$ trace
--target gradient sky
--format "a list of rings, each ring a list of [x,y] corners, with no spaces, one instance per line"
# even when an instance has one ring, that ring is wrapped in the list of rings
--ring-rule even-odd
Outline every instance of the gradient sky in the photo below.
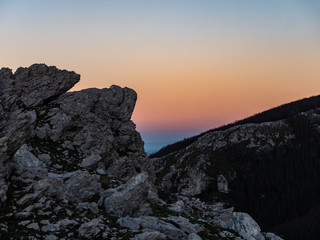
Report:
[[[114,84],[133,88],[138,94],[138,101],[132,118],[146,141],[167,141],[169,136],[176,139],[203,131],[236,120],[281,104],[320,93],[320,1],[316,0],[181,0],[135,1],[131,0],[87,1],[0,0],[0,67],[9,67],[14,70],[20,66],[29,66],[34,63],[43,63],[74,71],[81,74],[81,80],[73,90],[78,90],[91,87],[104,88]]]

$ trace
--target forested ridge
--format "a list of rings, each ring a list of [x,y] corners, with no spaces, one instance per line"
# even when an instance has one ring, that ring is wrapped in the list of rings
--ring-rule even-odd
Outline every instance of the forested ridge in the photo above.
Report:
[[[233,193],[233,197],[236,203],[236,210],[247,212],[254,217],[264,230],[268,231],[272,231],[284,236],[287,239],[295,240],[306,239],[319,239],[320,233],[320,220],[319,216],[320,212],[320,153],[319,149],[320,141],[319,131],[317,129],[320,123],[320,119],[313,120],[306,116],[302,115],[298,115],[287,120],[293,129],[296,138],[288,145],[277,146],[269,152],[251,155],[245,153],[246,149],[237,152],[234,157],[237,161],[241,162],[251,157],[251,164],[241,167],[237,172],[237,179],[232,183]]]
[[[237,125],[249,123],[260,123],[280,120],[292,117],[298,114],[298,113],[308,111],[320,107],[320,95],[314,96],[295,101],[290,103],[284,104],[266,111],[259,113],[247,118],[216,128],[207,131],[195,136],[188,138],[182,140],[172,144],[165,146],[155,153],[152,154],[148,157],[153,158],[160,157],[164,156],[188,146],[204,135],[211,132],[216,131],[223,131]]]
[[[165,156],[154,160],[175,164],[173,169],[167,166],[156,176],[165,178],[170,176],[173,184],[171,188],[183,188],[183,183],[191,179],[196,179],[191,170],[200,162],[200,166],[208,166],[198,170],[204,173],[209,182],[201,193],[197,197],[206,202],[212,202],[216,201],[225,202],[227,206],[233,206],[236,211],[249,213],[258,223],[264,231],[276,232],[285,239],[294,240],[307,240],[320,239],[320,155],[320,96],[315,96],[280,106],[228,125],[217,128],[168,146],[162,149],[151,157]],[[218,191],[217,182],[217,176],[223,172],[229,184],[229,193],[222,193]],[[265,148],[257,143],[265,137],[279,135],[278,142],[270,137],[266,139],[274,143]],[[251,137],[247,140],[231,142],[227,137],[231,132],[235,138],[241,139],[242,134],[248,133]],[[170,197],[170,188],[160,188],[164,194],[164,198]],[[188,148],[184,148],[196,141],[198,142]],[[224,141],[229,143],[222,148]],[[256,123],[253,125],[244,126],[249,123]],[[218,140],[218,135],[225,137]],[[271,135],[265,135],[268,130]],[[255,128],[256,132],[249,132]],[[214,148],[216,142],[219,147]],[[250,141],[255,144],[250,146]],[[276,125],[281,127],[275,129]],[[239,125],[237,128],[230,128]],[[215,131],[222,131],[220,134]]]

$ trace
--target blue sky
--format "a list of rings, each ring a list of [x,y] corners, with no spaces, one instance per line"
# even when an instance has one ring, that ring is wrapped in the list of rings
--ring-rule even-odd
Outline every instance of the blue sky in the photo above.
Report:
[[[44,63],[81,73],[81,82],[75,86],[74,91],[91,87],[103,88],[114,84],[133,88],[138,94],[138,101],[133,115],[133,119],[146,142],[171,142],[253,114],[275,106],[301,98],[319,94],[320,62],[320,1],[316,0],[206,0],[192,0],[132,1],[126,0],[86,1],[0,0],[0,26],[1,30],[0,47],[1,56],[0,65],[14,69],[20,66],[29,66],[34,63]]]

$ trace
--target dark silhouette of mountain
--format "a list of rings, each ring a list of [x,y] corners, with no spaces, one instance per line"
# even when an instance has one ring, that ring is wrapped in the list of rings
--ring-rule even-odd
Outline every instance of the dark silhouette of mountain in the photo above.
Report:
[[[198,197],[205,202],[223,202],[228,206],[233,206],[236,212],[247,212],[254,218],[264,231],[270,231],[290,240],[308,240],[319,239],[320,233],[320,173],[320,96],[314,96],[277,107],[231,124],[214,129],[193,137],[168,146],[152,156],[165,156],[152,159],[156,164],[157,187],[162,198],[168,200],[174,199],[176,192],[194,197]]]
[[[319,239],[320,233],[320,222],[319,218],[320,202],[320,137],[318,128],[320,122],[319,113],[317,112],[317,116],[308,116],[301,114],[286,120],[292,128],[295,136],[294,140],[288,144],[277,145],[269,151],[262,153],[251,153],[249,149],[243,148],[234,151],[233,159],[239,163],[250,162],[250,164],[244,164],[238,168],[236,180],[230,186],[235,191],[231,194],[236,203],[235,207],[237,211],[243,211],[247,212],[254,217],[263,229],[283,235],[285,239],[294,240]]]
[[[150,155],[149,157],[152,158],[162,157],[169,154],[182,149],[188,146],[196,141],[205,134],[216,131],[223,131],[235,126],[242,124],[253,123],[258,123],[278,121],[279,120],[289,118],[298,114],[298,113],[308,111],[320,107],[320,95],[318,95],[288,103],[254,115],[250,117],[213,129],[207,131],[195,136],[188,138],[182,140],[172,144],[170,144],[162,148],[158,151]]]

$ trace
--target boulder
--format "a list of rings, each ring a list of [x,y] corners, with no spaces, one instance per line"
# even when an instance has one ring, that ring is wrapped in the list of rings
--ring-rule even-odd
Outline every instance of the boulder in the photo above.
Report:
[[[235,231],[246,240],[263,240],[265,239],[261,232],[260,226],[251,218],[251,216],[246,213],[240,212],[233,212],[233,216],[232,219],[230,219],[228,228]]]
[[[282,238],[278,236],[273,233],[267,232],[268,233],[263,233],[263,234],[267,240],[284,240]]]
[[[101,157],[98,155],[93,155],[89,156],[84,159],[83,160],[80,165],[80,167],[81,167],[93,170],[94,169],[98,166],[99,161],[100,163]]]
[[[47,196],[51,197],[55,199],[62,200],[66,198],[67,197],[66,193],[67,189],[66,185],[64,183],[63,179],[59,178],[47,178],[36,181],[32,185],[32,187],[35,195],[39,197],[46,196]]]
[[[162,234],[158,231],[150,231],[142,233],[135,235],[136,236],[132,239],[137,240],[158,240],[162,239],[165,240],[166,238],[167,237],[163,234]]]
[[[121,185],[114,189],[108,189],[101,195],[104,200],[103,204],[106,211],[118,217],[140,215],[144,214],[147,212],[151,212],[146,202],[149,192],[153,190],[149,181],[149,177],[147,173],[143,172],[142,173],[134,177],[125,184]]]
[[[71,201],[76,202],[83,202],[91,200],[91,199],[94,195],[98,195],[101,191],[101,183],[99,182],[100,178],[99,175],[93,174],[91,174],[86,171],[78,171],[78,172],[70,177],[65,183],[66,187],[66,194]]]
[[[138,95],[132,89],[115,86],[109,88],[101,89],[87,89],[76,92],[69,92],[62,95],[50,103],[51,107],[43,109],[39,113],[39,118],[42,120],[37,123],[30,140],[30,144],[41,142],[47,142],[47,145],[39,146],[38,144],[37,149],[40,153],[48,145],[55,146],[62,146],[57,150],[62,156],[63,151],[68,151],[67,157],[74,163],[90,170],[96,168],[98,164],[103,163],[108,175],[118,177],[124,178],[128,180],[142,171],[148,172],[149,176],[154,177],[153,168],[144,151],[143,142],[140,135],[135,129],[135,124],[130,120],[135,104]],[[59,156],[54,156],[51,160],[55,160]],[[82,159],[81,163],[78,159]]]
[[[94,219],[90,221],[81,225],[78,231],[79,235],[84,238],[89,239],[91,239],[97,236],[100,232],[104,230],[105,226],[103,224],[102,225],[98,219]]]
[[[148,216],[141,216],[143,217],[136,218],[132,218],[128,217],[120,218],[117,222],[120,226],[128,228],[132,230],[139,230],[141,227],[145,229],[150,229],[154,231],[158,231],[164,234],[170,239],[185,240],[187,238],[187,234],[183,232],[183,231],[179,229],[172,223],[166,221],[159,218]]]
[[[45,164],[42,162],[37,158],[30,152],[27,150],[27,146],[26,145],[22,145],[20,149],[16,152],[13,158],[13,166],[15,170],[18,175],[23,173],[24,171],[29,170],[35,171],[45,167]]]
[[[195,233],[191,233],[190,235],[189,233],[187,240],[202,240],[202,238],[196,234]]]

